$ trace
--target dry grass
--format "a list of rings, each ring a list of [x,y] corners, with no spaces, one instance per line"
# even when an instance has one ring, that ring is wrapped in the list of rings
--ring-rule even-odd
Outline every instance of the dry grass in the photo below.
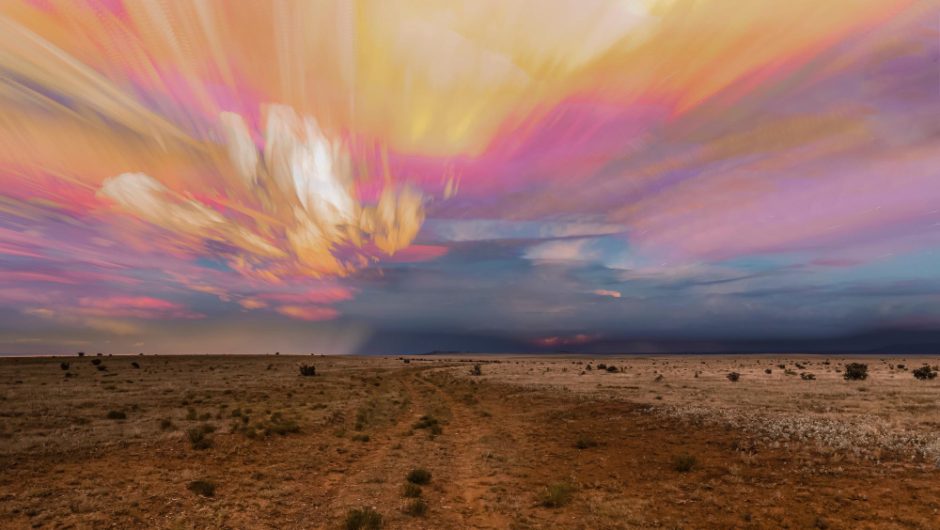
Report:
[[[409,359],[316,358],[316,376],[300,376],[297,356],[133,358],[110,357],[96,366],[93,357],[58,359],[0,359],[0,522],[0,528],[89,527],[152,528],[353,528],[398,527],[449,528],[811,527],[820,520],[831,527],[884,527],[931,528],[940,505],[940,477],[935,469],[938,379],[917,380],[911,371],[936,359],[843,359],[815,357],[526,358],[516,357],[414,357]],[[840,371],[849,361],[869,364],[866,381],[846,381]],[[695,455],[691,466],[677,466],[678,455]],[[733,385],[726,377],[732,371],[742,375]]]

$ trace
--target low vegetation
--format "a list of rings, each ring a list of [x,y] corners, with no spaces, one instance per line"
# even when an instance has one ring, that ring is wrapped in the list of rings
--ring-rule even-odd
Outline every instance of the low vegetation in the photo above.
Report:
[[[843,376],[846,381],[865,380],[868,376],[868,364],[853,362],[846,365]]]
[[[406,480],[410,483],[418,485],[424,485],[430,483],[431,479],[431,472],[423,468],[416,468],[407,473]]]
[[[309,377],[316,375],[316,368],[312,365],[302,364],[297,368],[299,368],[299,372],[301,376]]]
[[[914,377],[920,380],[930,380],[936,378],[938,374],[937,370],[925,364],[920,368],[913,370],[912,373]]]
[[[407,504],[403,510],[405,514],[415,517],[423,516],[427,513],[428,509],[428,505],[426,501],[420,498],[416,498],[411,501]]]
[[[687,454],[683,454],[674,458],[673,463],[673,469],[680,473],[687,473],[693,470],[693,469],[697,464],[697,460],[694,456]]]
[[[539,497],[539,504],[544,507],[549,508],[559,508],[569,503],[573,497],[574,487],[567,483],[554,483],[545,487]]]
[[[188,483],[188,489],[198,495],[205,497],[215,497],[216,486],[213,482],[205,480],[196,480]]]
[[[370,507],[364,507],[362,508],[352,509],[348,511],[345,520],[345,526],[346,530],[377,530],[383,527],[383,518],[376,510]]]
[[[410,482],[406,482],[402,489],[402,496],[406,498],[416,498],[422,496],[422,491],[421,487],[416,484]]]
[[[575,442],[575,447],[579,449],[587,449],[595,447],[599,445],[597,441],[586,435],[582,434],[578,436]]]
[[[427,429],[432,437],[443,433],[443,429],[438,419],[430,415],[422,415],[419,419],[413,426],[414,429]]]
[[[208,424],[204,424],[198,427],[194,427],[187,430],[187,436],[192,448],[198,450],[205,450],[211,448],[213,445],[213,439],[208,435],[214,431],[214,427]]]

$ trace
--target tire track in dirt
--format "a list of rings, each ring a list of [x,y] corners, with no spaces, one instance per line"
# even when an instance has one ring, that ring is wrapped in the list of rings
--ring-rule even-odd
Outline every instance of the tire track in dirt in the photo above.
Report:
[[[440,437],[447,460],[444,464],[442,506],[449,514],[448,519],[453,528],[508,528],[512,519],[492,501],[492,492],[508,485],[511,478],[488,462],[493,450],[490,445],[496,438],[492,417],[485,418],[463,399],[453,394],[459,390],[464,392],[463,397],[471,396],[467,382],[448,378],[447,368],[427,372],[427,376],[420,381],[432,390],[439,403],[450,409],[450,419],[445,427],[445,433]]]

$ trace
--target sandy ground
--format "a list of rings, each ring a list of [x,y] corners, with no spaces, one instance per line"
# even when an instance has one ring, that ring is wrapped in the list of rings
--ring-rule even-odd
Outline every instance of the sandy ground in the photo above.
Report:
[[[940,380],[916,381],[909,370],[937,359],[864,359],[871,373],[866,381],[845,382],[838,371],[847,359],[782,357],[556,358],[486,357],[383,359],[270,356],[246,357],[101,357],[101,371],[91,359],[0,359],[0,528],[351,528],[350,511],[369,507],[381,516],[384,528],[937,528],[940,521],[940,471],[935,464]],[[427,513],[415,514],[414,499],[403,496],[408,473],[419,468],[431,472],[429,482],[416,487]],[[216,486],[211,497],[191,490],[192,482],[202,480]],[[316,364],[317,376],[299,376],[299,363]],[[598,371],[598,363],[617,366],[617,372]],[[726,379],[730,370],[742,374],[736,383]],[[798,373],[814,373],[816,380],[803,380]],[[473,364],[480,364],[481,375],[471,375]]]

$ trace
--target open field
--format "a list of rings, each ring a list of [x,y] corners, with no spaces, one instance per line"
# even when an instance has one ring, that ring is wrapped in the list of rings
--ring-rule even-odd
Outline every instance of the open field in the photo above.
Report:
[[[369,528],[378,513],[385,528],[933,528],[940,522],[940,411],[940,379],[917,381],[911,371],[938,359],[754,356],[630,358],[438,357],[387,358],[259,356],[247,357],[142,357],[0,358],[0,528],[356,528]],[[869,365],[867,380],[845,381],[841,370],[853,360]],[[316,376],[300,376],[300,363],[316,365]]]

